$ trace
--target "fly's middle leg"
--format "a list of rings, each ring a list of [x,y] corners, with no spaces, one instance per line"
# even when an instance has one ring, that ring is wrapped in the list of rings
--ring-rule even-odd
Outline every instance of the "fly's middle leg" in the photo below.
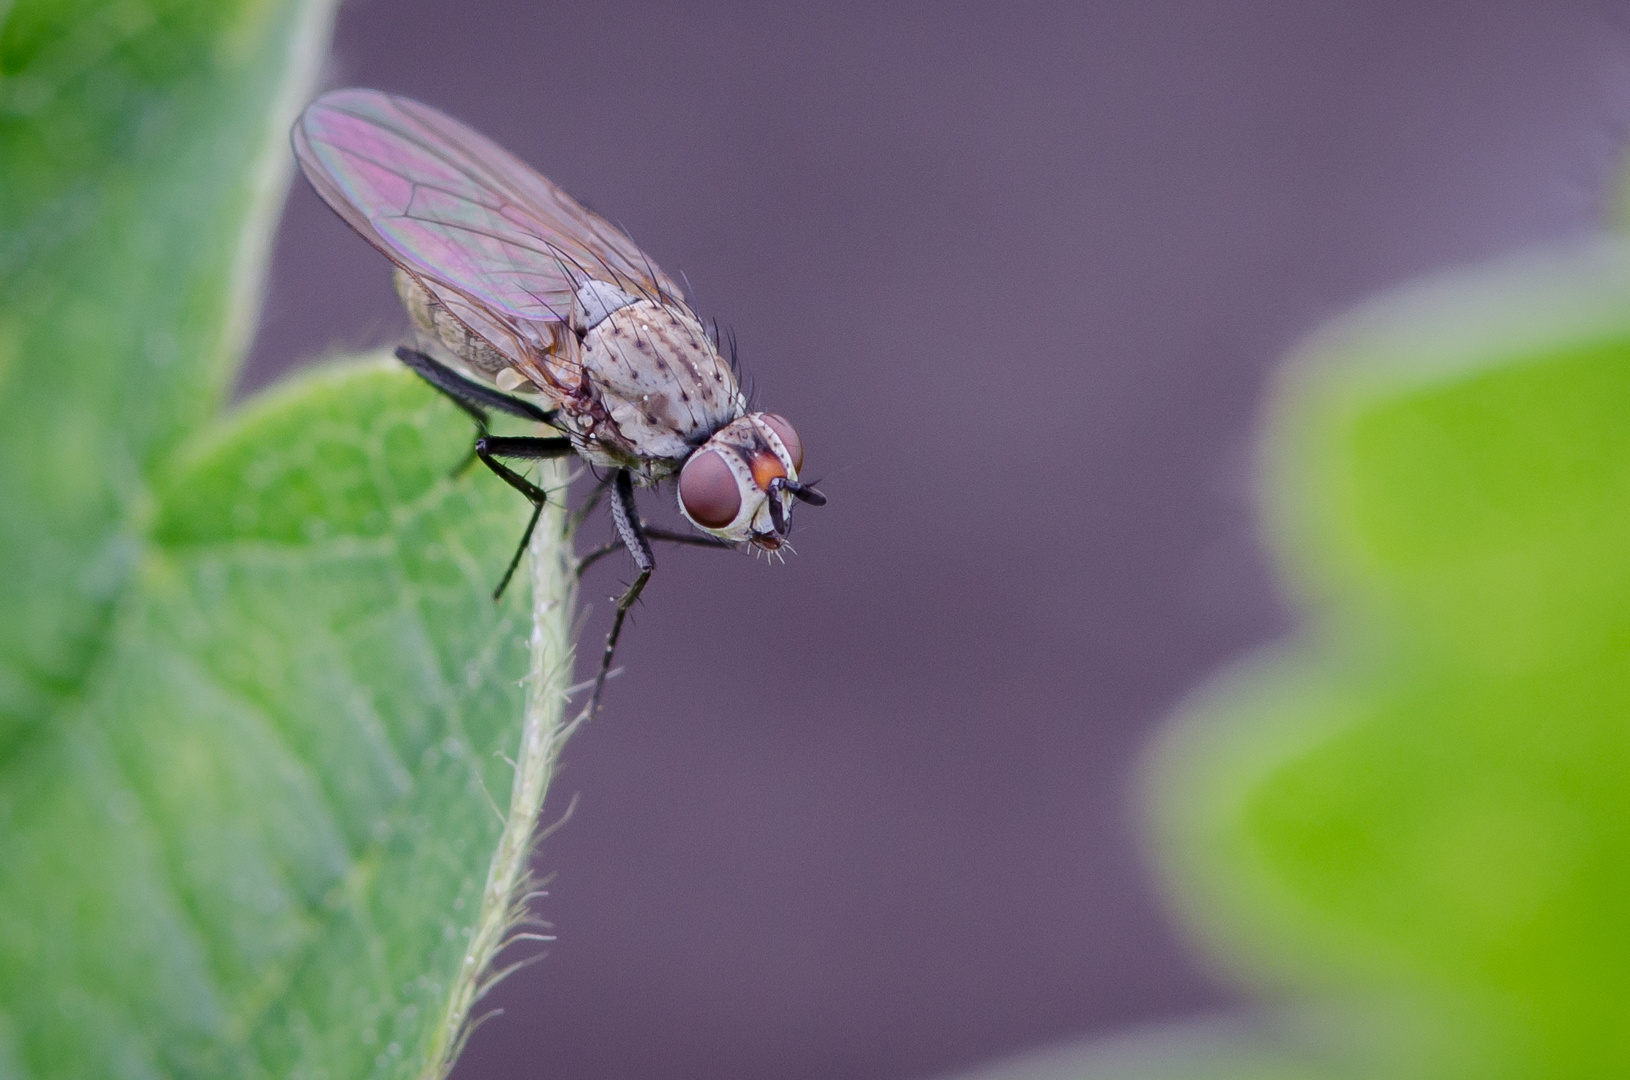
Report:
[[[490,420],[488,409],[551,426],[556,426],[557,414],[554,410],[545,410],[532,403],[489,387],[470,379],[419,350],[403,347],[394,351],[397,358],[422,379],[472,418],[478,429],[478,438],[488,435]],[[474,447],[454,471],[454,475],[463,472],[478,456]]]
[[[557,458],[569,455],[574,451],[570,439],[563,437],[512,437],[483,435],[475,441],[474,453],[492,472],[510,486],[524,495],[533,504],[533,512],[512,558],[493,595],[495,600],[500,598],[511,580],[529,543],[547,499],[546,493],[528,479],[499,461],[499,457],[534,460]]]

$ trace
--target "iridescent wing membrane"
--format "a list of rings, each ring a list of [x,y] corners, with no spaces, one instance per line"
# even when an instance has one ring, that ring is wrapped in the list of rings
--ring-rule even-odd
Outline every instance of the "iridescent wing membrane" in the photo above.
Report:
[[[293,129],[293,147],[303,170],[321,197],[353,228],[430,290],[454,315],[501,352],[513,357],[553,350],[556,330],[568,318],[576,290],[590,278],[608,282],[631,294],[682,304],[680,290],[618,229],[586,209],[524,163],[477,132],[421,103],[372,90],[342,89],[321,96],[308,106]]]

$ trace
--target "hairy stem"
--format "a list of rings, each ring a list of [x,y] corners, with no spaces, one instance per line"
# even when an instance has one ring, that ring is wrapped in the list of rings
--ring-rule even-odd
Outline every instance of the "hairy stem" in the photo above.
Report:
[[[512,940],[511,934],[526,918],[530,862],[539,812],[565,742],[577,723],[566,719],[574,652],[571,635],[576,586],[571,517],[556,500],[546,506],[531,540],[529,555],[533,620],[530,643],[531,663],[526,689],[523,726],[506,820],[489,869],[477,922],[450,993],[442,1022],[434,1035],[421,1077],[425,1080],[446,1078],[472,1028],[470,1011],[497,979],[513,967],[492,975],[494,960]],[[545,490],[564,492],[569,476],[566,462],[542,462],[541,485]]]

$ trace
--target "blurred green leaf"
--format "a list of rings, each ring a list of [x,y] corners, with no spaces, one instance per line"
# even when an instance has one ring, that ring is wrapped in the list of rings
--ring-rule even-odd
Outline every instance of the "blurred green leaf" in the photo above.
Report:
[[[153,469],[178,442],[214,414],[229,388],[251,329],[271,230],[288,180],[287,126],[312,84],[328,36],[329,0],[22,0],[0,22],[0,464],[0,671],[0,756],[74,694],[95,657],[148,513]]]
[[[1375,1076],[1594,1077],[1630,1075],[1630,933],[1630,499],[1630,252],[1607,245],[1433,281],[1365,310],[1325,333],[1289,371],[1268,440],[1266,504],[1290,585],[1309,613],[1299,638],[1222,676],[1184,708],[1151,772],[1160,841],[1185,911],[1229,966],[1282,1001],[1317,1002],[1344,1047]]]
[[[468,419],[402,370],[381,361],[325,370],[215,422],[250,331],[273,220],[288,177],[287,127],[312,86],[331,16],[326,2],[166,2],[0,4],[0,577],[0,1077],[432,1076],[447,1068],[484,970],[512,921],[537,806],[554,759],[569,662],[570,588],[562,514],[547,514],[533,549],[534,621],[519,581],[501,606],[488,595],[525,520],[525,504],[491,476],[450,477],[472,438]]]

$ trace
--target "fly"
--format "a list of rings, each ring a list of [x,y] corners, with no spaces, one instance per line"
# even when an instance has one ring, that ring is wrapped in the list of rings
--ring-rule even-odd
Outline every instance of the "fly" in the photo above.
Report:
[[[795,500],[824,506],[825,496],[801,480],[803,445],[791,423],[775,413],[749,412],[734,372],[677,287],[624,233],[585,208],[517,158],[468,127],[421,103],[373,90],[345,89],[324,94],[307,106],[291,132],[294,150],[306,178],[329,206],[396,265],[395,285],[413,323],[415,346],[396,350],[403,363],[474,419],[477,429],[473,456],[532,503],[534,512],[493,597],[501,596],[519,564],[546,501],[545,492],[504,462],[579,456],[604,474],[616,535],[639,569],[618,603],[588,707],[596,713],[624,620],[654,570],[651,539],[720,547],[752,546],[773,552],[784,544]],[[648,528],[639,517],[633,491],[675,478],[680,511],[702,536]],[[492,409],[543,425],[553,434],[521,437],[488,434]]]

